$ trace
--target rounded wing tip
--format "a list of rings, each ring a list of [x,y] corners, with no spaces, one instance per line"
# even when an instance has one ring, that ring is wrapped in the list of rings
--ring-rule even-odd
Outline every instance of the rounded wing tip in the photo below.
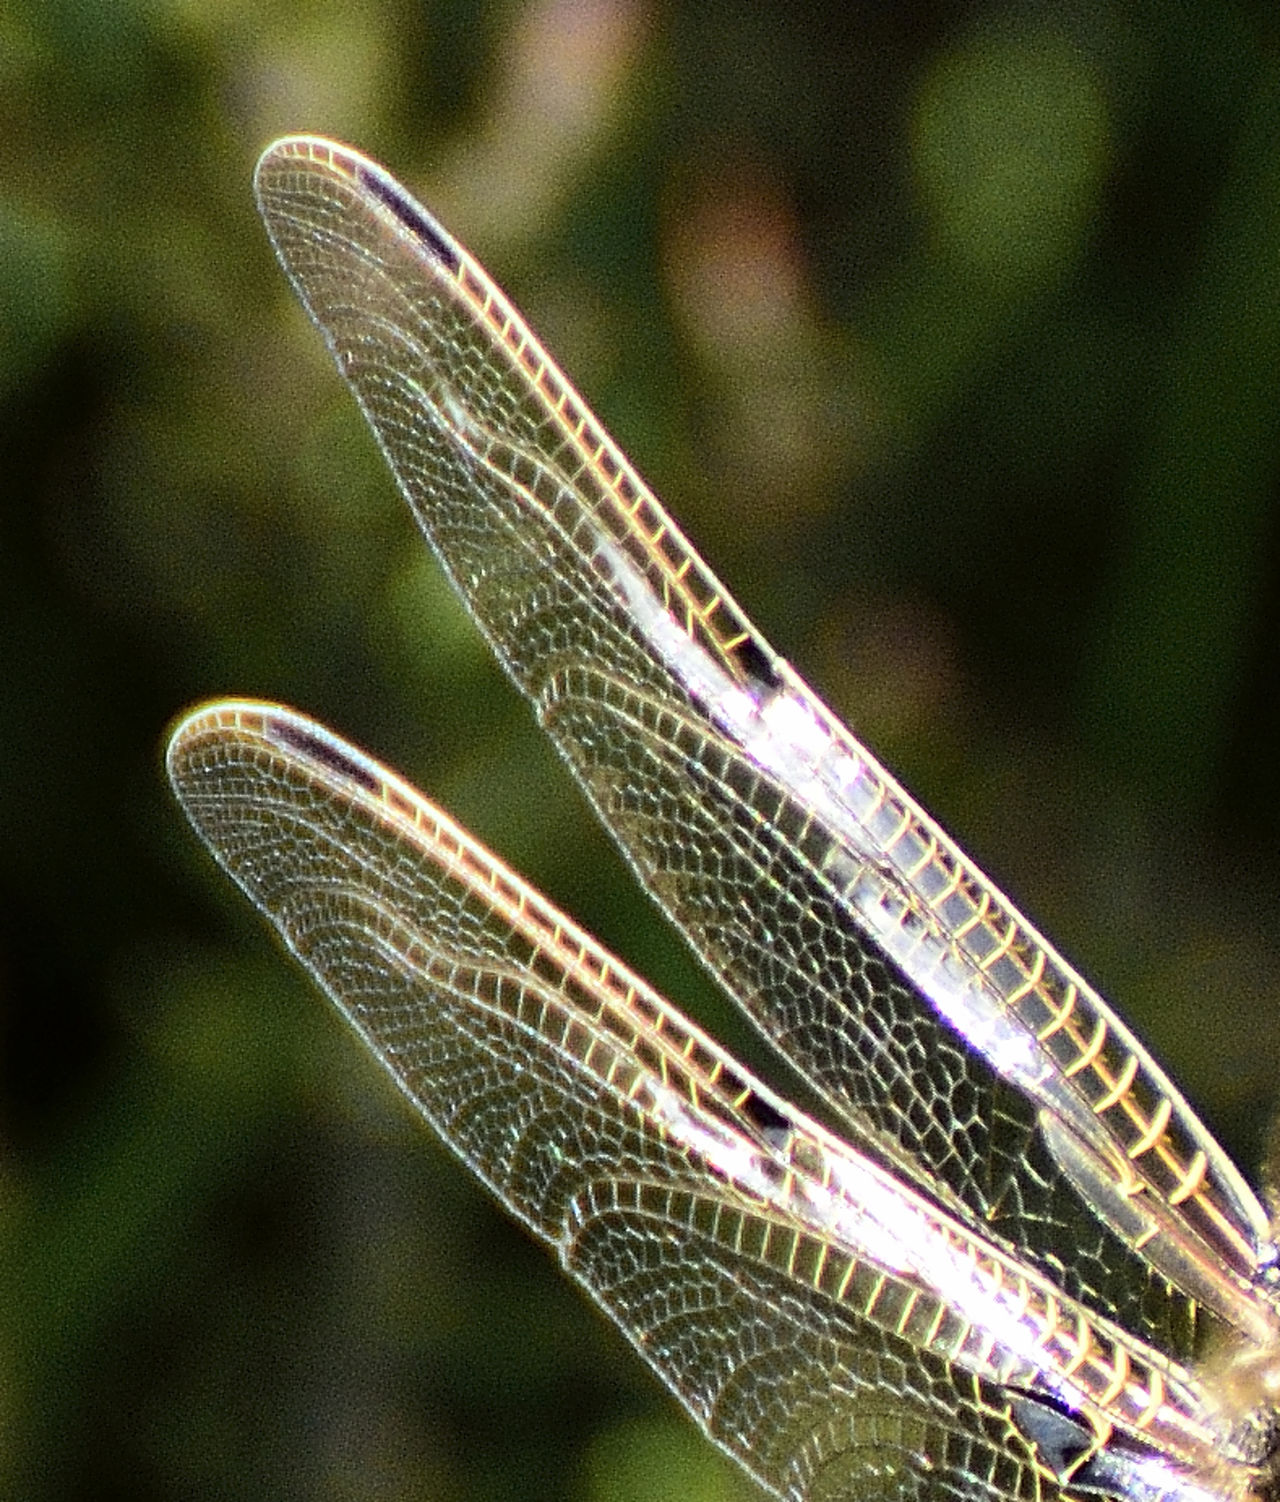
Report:
[[[262,719],[282,709],[272,702],[243,699],[213,699],[203,701],[177,715],[167,726],[164,738],[164,763],[170,781],[176,788],[179,784],[183,762],[194,745],[215,730],[225,731],[234,725],[245,731],[253,718]]]
[[[255,190],[269,174],[283,167],[304,162],[313,168],[326,165],[340,170],[346,175],[351,175],[357,167],[376,166],[358,150],[335,139],[318,134],[306,133],[292,133],[280,137],[268,144],[259,156],[254,172]]]
[[[305,305],[324,330],[326,317],[313,305],[306,278],[301,274],[291,248],[295,241],[308,240],[317,232],[313,221],[298,210],[300,197],[323,202],[331,213],[335,200],[353,193],[361,210],[380,220],[390,219],[399,235],[404,235],[430,261],[455,276],[466,258],[461,246],[426,208],[394,177],[376,161],[352,147],[319,135],[297,134],[281,137],[263,150],[254,173],[254,194],[271,238]]]

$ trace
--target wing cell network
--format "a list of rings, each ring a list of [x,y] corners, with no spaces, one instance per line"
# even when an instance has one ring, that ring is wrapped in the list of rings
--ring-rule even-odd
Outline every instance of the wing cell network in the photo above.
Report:
[[[481,629],[654,898],[758,1028],[812,1085],[848,1143],[774,1093],[405,782],[316,723],[277,705],[234,700],[193,710],[170,739],[168,770],[181,805],[216,858],[272,923],[433,1128],[588,1291],[708,1434],[778,1497],[801,1502],[1050,1502],[1091,1493],[1133,1502],[1237,1502],[1276,1495],[1280,1341],[1273,1232],[1259,1200],[1165,1074],[1111,1008],[975,866],[755,630],[478,262],[386,172],[348,147],[295,136],[267,149],[255,177],[259,207],[287,275],[326,339],[423,531]]]

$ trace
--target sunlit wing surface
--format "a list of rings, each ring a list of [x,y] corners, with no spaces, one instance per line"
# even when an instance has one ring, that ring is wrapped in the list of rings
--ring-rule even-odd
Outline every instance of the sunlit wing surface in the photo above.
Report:
[[[1265,1491],[1274,1441],[1274,1248],[1266,1214],[1243,1179],[1134,1036],[755,632],[479,265],[381,169],[345,147],[300,137],[270,147],[257,172],[258,203],[287,273],[329,343],[426,535],[497,653],[652,893],[754,1022],[810,1081],[857,1147],[844,1145],[771,1094],[394,776],[313,724],[274,707],[231,703],[195,713],[174,733],[169,766],[182,803],[214,853],[277,926],[437,1129],[519,1216],[550,1242],[712,1436],[783,1497],[1050,1496],[1061,1483],[1136,1499]],[[1210,1367],[1195,1363],[1208,1338],[1219,1348]]]
[[[1151,1358],[1004,1254],[790,1108],[405,783],[314,723],[276,706],[232,702],[197,711],[177,728],[169,753],[170,774],[192,822],[441,1135],[519,1218],[549,1243],[713,1436],[781,1495],[803,1497],[1034,1495],[1042,1489],[1030,1443],[1009,1421],[1009,1392],[1038,1393],[1104,1422],[1108,1412],[1190,1460],[1211,1436],[1184,1372]]]

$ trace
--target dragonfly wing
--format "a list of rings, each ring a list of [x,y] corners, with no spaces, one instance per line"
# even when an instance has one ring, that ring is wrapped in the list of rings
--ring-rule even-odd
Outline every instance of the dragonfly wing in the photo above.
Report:
[[[1067,1290],[1179,1356],[1191,1347],[1193,1301],[1259,1335],[1274,1318],[1242,1289],[1268,1255],[1266,1218],[1251,1191],[1164,1074],[1103,1002],[960,852],[756,633],[480,266],[381,169],[348,149],[307,137],[269,147],[256,174],[259,205],[287,273],[327,339],[421,525],[500,659],[523,690],[645,883],[741,1005],[866,1144],[1022,1253],[1061,1275]]]
[[[232,701],[197,710],[176,728],[168,753],[169,774],[182,806],[221,864],[272,922],[416,1107],[508,1208],[549,1244],[714,1440],[778,1496],[794,1499],[1034,1499],[1058,1495],[1045,1460],[1089,1430],[1056,1414],[1055,1400],[1128,1425],[1140,1448],[1159,1439],[1198,1465],[1208,1431],[1186,1378],[1086,1316],[780,1100],[408,785],[319,726],[277,706]]]

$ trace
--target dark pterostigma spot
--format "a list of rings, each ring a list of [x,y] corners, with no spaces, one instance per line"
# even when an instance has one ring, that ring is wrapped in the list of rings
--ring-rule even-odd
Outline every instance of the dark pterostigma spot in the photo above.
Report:
[[[748,636],[733,649],[733,656],[752,683],[760,686],[771,692],[776,691],[783,685],[768,653],[753,636]]]
[[[335,773],[357,783],[371,793],[381,793],[381,783],[367,768],[348,756],[333,741],[301,728],[287,720],[272,720],[270,724],[273,739],[314,760]]]
[[[393,179],[366,166],[360,166],[359,176],[363,185],[381,202],[413,233],[433,259],[455,273],[459,269],[460,259],[456,248],[440,228]]]

